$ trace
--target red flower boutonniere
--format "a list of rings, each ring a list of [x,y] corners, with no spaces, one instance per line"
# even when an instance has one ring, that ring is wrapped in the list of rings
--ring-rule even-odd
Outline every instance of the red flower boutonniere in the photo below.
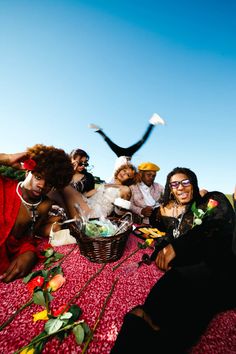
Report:
[[[33,171],[34,170],[36,166],[36,162],[32,159],[28,159],[24,161],[23,166],[24,169],[29,171]]]

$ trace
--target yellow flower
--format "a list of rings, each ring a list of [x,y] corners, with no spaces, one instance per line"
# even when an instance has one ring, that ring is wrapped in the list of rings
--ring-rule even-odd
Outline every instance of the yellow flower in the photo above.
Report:
[[[154,239],[150,238],[149,238],[145,240],[145,243],[149,246],[153,243]]]
[[[34,348],[27,348],[23,349],[20,353],[21,354],[32,354],[36,351],[35,350]]]
[[[43,320],[47,321],[48,320],[47,311],[48,310],[44,310],[35,314],[33,314],[33,321],[35,322],[39,320]],[[28,353],[27,351],[26,353]]]

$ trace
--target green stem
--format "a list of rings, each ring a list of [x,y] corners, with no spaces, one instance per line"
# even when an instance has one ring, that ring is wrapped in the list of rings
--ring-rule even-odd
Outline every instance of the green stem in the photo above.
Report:
[[[74,247],[72,247],[70,251],[65,255],[64,256],[60,261],[59,260],[57,266],[61,266],[61,265],[69,255],[73,252],[75,248],[78,248],[78,245],[76,244],[75,243]]]
[[[115,266],[112,268],[112,271],[114,271],[128,259],[140,250],[139,246],[138,248],[133,251],[120,262]]]
[[[23,347],[15,352],[13,353],[15,354],[19,353],[25,349],[28,348],[32,347],[32,345],[36,344],[41,341],[43,341],[48,338],[57,334],[61,332],[66,331],[76,326],[80,323],[82,323],[85,321],[81,320],[83,321],[78,321],[61,328],[62,329],[57,330],[57,331],[50,334],[46,334],[45,336],[37,336],[27,345]]]
[[[24,304],[17,310],[15,312],[12,316],[8,317],[10,318],[4,322],[0,327],[0,331],[1,331],[12,322],[15,317],[23,310],[27,307],[31,305],[33,303],[33,299],[31,299],[31,300]]]
[[[113,283],[111,288],[105,300],[101,310],[94,326],[89,336],[88,337],[87,341],[86,341],[82,351],[81,354],[85,354],[91,341],[92,340],[97,327],[105,311],[106,307],[107,304],[110,298],[111,297],[114,290],[115,286],[118,281],[118,277]]]
[[[101,268],[100,268],[90,277],[79,291],[68,301],[68,306],[76,299],[79,297],[84,290],[93,280],[96,276],[100,274],[106,265],[106,263],[104,263]]]

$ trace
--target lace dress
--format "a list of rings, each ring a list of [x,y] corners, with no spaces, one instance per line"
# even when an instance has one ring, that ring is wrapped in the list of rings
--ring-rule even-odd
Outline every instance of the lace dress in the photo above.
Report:
[[[92,196],[88,198],[86,198],[86,201],[92,210],[91,214],[88,216],[91,218],[100,218],[105,217],[105,218],[111,214],[114,208],[114,204],[113,204],[116,198],[120,197],[120,192],[119,188],[111,187],[105,187],[104,185],[100,185],[102,186],[99,186],[96,193]]]

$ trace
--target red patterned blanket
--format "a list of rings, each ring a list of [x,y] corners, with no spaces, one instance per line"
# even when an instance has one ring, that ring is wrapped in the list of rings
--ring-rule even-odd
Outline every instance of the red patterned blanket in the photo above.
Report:
[[[123,317],[127,311],[136,305],[142,303],[153,285],[162,275],[155,265],[136,267],[137,262],[141,260],[143,252],[149,254],[150,250],[140,250],[121,265],[114,271],[113,267],[133,251],[137,246],[139,239],[131,235],[128,241],[123,257],[119,261],[107,264],[100,274],[95,278],[81,294],[76,302],[83,310],[82,316],[90,327],[94,326],[107,296],[115,280],[118,279],[111,297],[108,302],[103,315],[96,330],[87,352],[94,354],[109,354],[122,323]],[[210,324],[206,332],[191,352],[192,354],[231,353],[236,353],[236,310],[219,314]],[[66,279],[65,284],[54,294],[53,306],[58,307],[71,299],[83,286],[86,282],[102,265],[91,262],[80,254],[79,247],[75,247],[62,264],[63,271]],[[39,305],[34,304],[19,313],[15,319],[4,329],[0,333],[0,353],[12,353],[29,343],[31,339],[42,331],[45,321],[33,322],[32,315],[43,309]],[[26,286],[21,279],[9,284],[0,283],[0,325],[5,321],[23,304],[31,298]],[[76,343],[74,337],[71,333],[61,344],[56,338],[48,342],[42,353],[81,353],[81,349]],[[75,246],[73,245],[57,247],[58,252],[66,254]],[[37,269],[43,268],[41,263]]]

